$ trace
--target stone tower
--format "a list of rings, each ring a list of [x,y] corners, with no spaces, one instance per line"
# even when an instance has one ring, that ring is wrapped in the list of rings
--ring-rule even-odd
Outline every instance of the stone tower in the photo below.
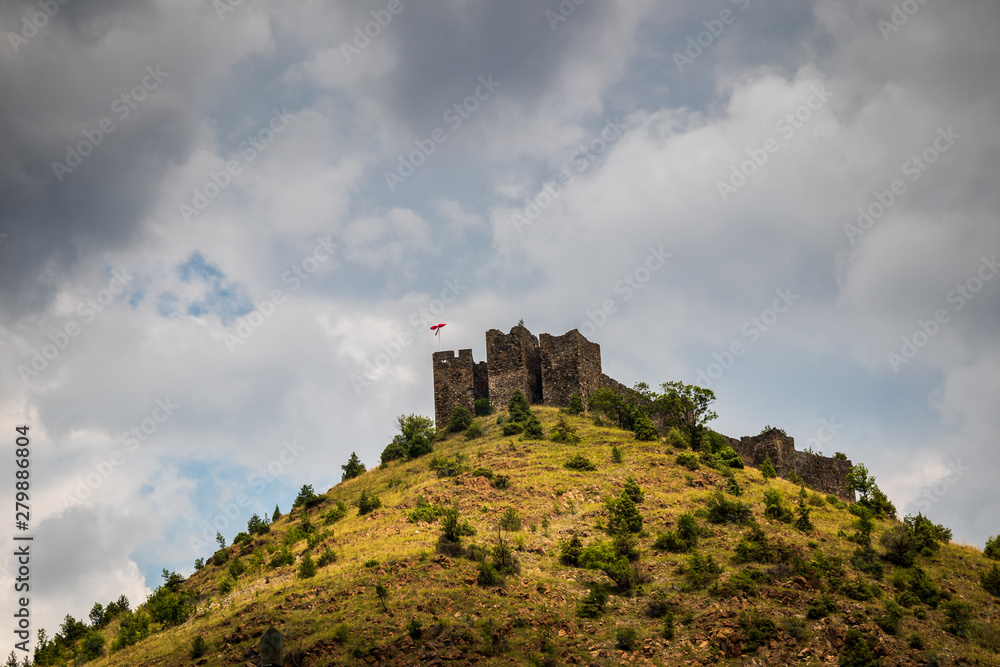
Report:
[[[504,409],[515,389],[521,389],[530,404],[542,403],[542,386],[540,352],[538,340],[524,325],[515,325],[508,334],[503,334],[500,330],[492,329],[486,332],[486,337],[489,395],[497,409]]]
[[[475,394],[476,364],[474,363],[471,349],[461,349],[456,356],[454,351],[433,352],[434,401],[435,405],[435,421],[438,428],[443,428],[448,422],[454,408],[461,405],[472,411]]]
[[[540,351],[543,401],[545,405],[561,407],[567,406],[573,393],[579,393],[584,402],[593,391],[602,385],[602,372],[600,346],[587,340],[576,328],[560,337],[545,333],[540,335]]]

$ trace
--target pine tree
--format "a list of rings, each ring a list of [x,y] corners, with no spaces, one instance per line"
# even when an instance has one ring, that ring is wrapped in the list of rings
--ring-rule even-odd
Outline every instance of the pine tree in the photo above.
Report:
[[[281,514],[278,505],[276,504],[274,511],[272,515],[272,522],[277,521],[281,516]]]
[[[351,456],[347,464],[341,466],[343,472],[342,477],[342,481],[346,481],[357,477],[366,471],[366,468],[354,451]]]
[[[765,479],[769,479],[777,477],[777,472],[774,467],[769,455],[768,453],[759,468]]]

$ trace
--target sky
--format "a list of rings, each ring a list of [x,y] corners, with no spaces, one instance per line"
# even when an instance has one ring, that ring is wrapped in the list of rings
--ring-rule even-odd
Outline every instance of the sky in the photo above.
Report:
[[[1000,375],[1000,245],[999,4],[989,0],[945,4],[912,0],[515,1],[503,2],[376,0],[367,4],[245,0],[10,0],[0,5],[0,381],[1,497],[14,499],[18,428],[28,426],[30,528],[3,532],[3,616],[14,611],[15,535],[30,535],[31,636],[125,594],[134,606],[159,585],[163,567],[190,575],[195,558],[211,555],[217,528],[230,541],[254,513],[286,512],[303,483],[324,491],[336,483],[352,451],[373,468],[402,414],[433,415],[431,352],[469,347],[484,360],[486,329],[509,330],[521,318],[534,334],[579,330],[601,346],[604,372],[628,385],[682,380],[716,392],[714,429],[736,438],[779,425],[804,448],[863,462],[903,515],[921,513],[953,529],[955,541],[979,545],[1000,531],[997,485]],[[446,321],[440,342],[428,329]]]

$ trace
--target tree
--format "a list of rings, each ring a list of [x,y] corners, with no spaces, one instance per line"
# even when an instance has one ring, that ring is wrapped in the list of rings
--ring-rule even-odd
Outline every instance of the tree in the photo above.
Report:
[[[606,505],[609,512],[608,525],[607,529],[609,534],[614,535],[621,533],[637,533],[642,531],[643,519],[635,503],[627,492],[623,490],[618,498],[607,501]]]
[[[862,464],[853,465],[847,476],[847,490],[858,492],[859,496],[858,503],[870,510],[875,518],[884,519],[896,517],[896,510],[894,506],[876,484],[876,478],[870,475],[866,467]]]
[[[342,478],[342,482],[355,478],[366,472],[366,468],[354,451],[352,453],[347,463],[341,466],[343,471]]]
[[[995,560],[1000,560],[1000,535],[992,536],[987,539],[983,552],[986,557]]]
[[[316,565],[309,553],[305,553],[301,558],[298,573],[298,578],[310,578],[315,576],[316,572]]]
[[[216,535],[216,540],[218,544],[220,549],[225,549],[226,545],[226,541],[224,537],[219,531]]]
[[[765,480],[777,477],[777,473],[768,453],[759,468]]]
[[[572,392],[567,409],[569,414],[577,415],[584,412],[584,405],[581,396],[578,392]]]
[[[508,404],[508,410],[510,417],[510,421],[521,422],[527,421],[531,412],[529,403],[523,393],[520,389],[515,389],[510,398]]]
[[[381,457],[381,462],[383,466],[394,460],[406,458],[411,460],[431,452],[433,448],[431,441],[435,434],[435,428],[432,420],[426,417],[410,414],[397,417],[397,426],[400,431],[383,451]]]
[[[312,484],[304,484],[301,488],[296,498],[293,503],[293,508],[301,506],[304,508],[308,508],[320,502],[321,498],[315,494]]]
[[[655,408],[663,414],[667,426],[677,426],[688,433],[691,444],[700,442],[701,431],[708,422],[717,418],[717,414],[709,408],[716,397],[712,390],[676,381],[661,383],[663,391],[654,401]]]
[[[262,535],[268,533],[270,530],[270,526],[266,516],[262,518],[256,513],[248,520],[247,531],[250,535]]]
[[[101,603],[95,603],[89,614],[89,617],[92,627],[96,628],[100,628],[107,624],[104,607]]]
[[[271,518],[272,522],[276,521],[282,516],[279,509],[278,505],[276,503],[274,511]]]

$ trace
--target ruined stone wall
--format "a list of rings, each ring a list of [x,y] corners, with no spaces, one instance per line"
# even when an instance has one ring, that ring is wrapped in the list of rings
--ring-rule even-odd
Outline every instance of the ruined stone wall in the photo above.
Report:
[[[522,326],[518,325],[512,328],[507,335],[494,328],[486,332],[488,378],[488,393],[497,408],[504,409],[515,389],[521,389],[530,404],[542,403],[542,387],[540,353],[538,339]]]
[[[473,371],[474,395],[474,399],[485,398],[489,398],[489,389],[488,366],[486,360],[475,363]]]
[[[585,402],[591,392],[601,385],[601,369],[600,346],[587,340],[578,330],[574,329],[560,337],[544,333],[540,335],[540,347],[543,402],[547,405],[559,407],[567,406],[573,393],[579,393]]]
[[[739,439],[729,438],[730,445],[739,454],[745,465],[759,467],[768,456],[780,476],[786,478],[794,470],[808,486],[822,493],[833,494],[847,501],[855,502],[854,492],[846,490],[847,477],[852,465],[850,461],[796,451],[794,447],[794,438],[785,435],[777,429],[773,429],[756,436],[745,436]]]
[[[454,351],[442,351],[433,353],[434,398],[435,406],[435,422],[438,428],[445,428],[453,410],[460,405],[474,411],[473,401],[476,397],[475,388],[475,366],[471,349],[462,349],[455,356]]]

